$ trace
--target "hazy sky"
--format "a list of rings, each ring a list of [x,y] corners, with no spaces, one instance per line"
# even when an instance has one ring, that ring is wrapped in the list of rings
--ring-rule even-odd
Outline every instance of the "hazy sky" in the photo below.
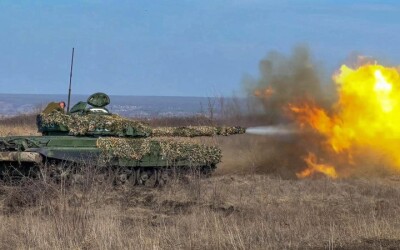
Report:
[[[153,0],[109,1],[94,0],[78,1],[36,1],[4,1],[0,2],[0,93],[66,93],[68,88],[70,55],[72,47],[76,48],[73,83],[73,93],[87,94],[98,91],[122,95],[157,95],[202,96],[230,95],[241,90],[241,81],[246,74],[258,76],[258,62],[272,49],[288,54],[296,44],[307,44],[317,60],[321,62],[329,74],[352,52],[356,51],[397,64],[400,60],[400,1],[362,1],[334,0],[330,1],[240,0],[157,1]]]

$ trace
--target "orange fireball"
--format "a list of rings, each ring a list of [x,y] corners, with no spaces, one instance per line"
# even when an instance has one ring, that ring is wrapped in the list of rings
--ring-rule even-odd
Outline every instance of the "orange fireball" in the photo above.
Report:
[[[334,167],[326,164],[317,163],[316,161],[316,157],[313,153],[309,153],[307,157],[304,158],[305,162],[306,162],[308,167],[302,171],[296,174],[298,178],[302,178],[309,177],[316,173],[321,173],[331,178],[337,178],[338,176]]]
[[[393,171],[400,172],[400,155],[398,151],[400,147],[400,77],[398,69],[379,65],[365,65],[353,70],[343,64],[338,74],[333,77],[336,84],[339,98],[330,113],[312,103],[303,103],[295,105],[289,105],[289,110],[295,115],[295,119],[301,128],[310,127],[325,138],[325,145],[338,155],[345,153],[352,156],[356,155],[362,158],[362,154],[375,155],[384,161]],[[320,172],[332,177],[329,173],[324,172],[320,165],[316,163],[317,159],[309,156],[306,161],[309,168],[297,174],[301,177],[306,177],[305,173]]]

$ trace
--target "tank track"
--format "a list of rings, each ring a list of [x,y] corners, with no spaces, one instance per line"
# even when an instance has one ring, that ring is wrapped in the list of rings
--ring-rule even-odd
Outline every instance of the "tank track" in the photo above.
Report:
[[[215,169],[216,165],[208,166],[184,167],[121,167],[117,166],[89,167],[53,160],[49,160],[41,164],[16,164],[16,162],[4,162],[0,167],[0,179],[9,183],[16,182],[23,178],[50,178],[54,181],[58,181],[65,180],[71,184],[84,182],[87,174],[96,175],[98,180],[103,179],[112,178],[113,184],[117,186],[124,185],[135,186],[158,187],[164,186],[169,181],[174,178],[179,178],[186,175],[194,175],[204,177],[209,177]]]

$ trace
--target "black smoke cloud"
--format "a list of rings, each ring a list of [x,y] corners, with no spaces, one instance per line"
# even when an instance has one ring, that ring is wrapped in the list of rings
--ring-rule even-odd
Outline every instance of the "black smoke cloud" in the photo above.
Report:
[[[291,55],[287,56],[281,53],[274,51],[270,52],[264,59],[260,61],[259,66],[260,75],[259,79],[247,79],[245,82],[246,89],[250,91],[250,95],[255,95],[262,103],[269,121],[272,123],[281,123],[287,121],[287,117],[284,111],[288,104],[294,104],[306,101],[311,101],[317,105],[328,109],[332,103],[334,91],[332,91],[332,82],[323,83],[322,79],[324,79],[321,68],[313,59],[307,47],[303,46],[298,46],[293,49]],[[268,88],[271,92],[269,95]]]

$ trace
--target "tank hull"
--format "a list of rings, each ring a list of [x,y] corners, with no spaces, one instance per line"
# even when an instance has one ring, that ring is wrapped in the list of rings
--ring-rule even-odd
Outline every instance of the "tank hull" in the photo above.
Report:
[[[101,137],[85,137],[63,136],[13,136],[0,138],[0,175],[3,176],[5,172],[9,172],[10,166],[16,173],[30,173],[32,169],[38,169],[48,163],[56,164],[68,167],[72,165],[91,165],[103,167],[106,169],[113,169],[119,172],[129,172],[139,182],[141,174],[145,173],[147,178],[154,173],[171,169],[186,171],[188,168],[211,171],[216,168],[217,161],[211,162],[194,162],[187,158],[177,158],[172,161],[162,153],[162,149],[159,143],[150,142],[150,150],[139,158],[141,159],[133,159],[129,157],[120,157],[113,154],[112,150],[105,152],[99,145],[99,140],[105,139]],[[139,142],[140,139],[129,139],[131,143]],[[117,138],[117,140],[125,140],[122,138]],[[203,145],[198,145],[198,147],[206,147]]]

